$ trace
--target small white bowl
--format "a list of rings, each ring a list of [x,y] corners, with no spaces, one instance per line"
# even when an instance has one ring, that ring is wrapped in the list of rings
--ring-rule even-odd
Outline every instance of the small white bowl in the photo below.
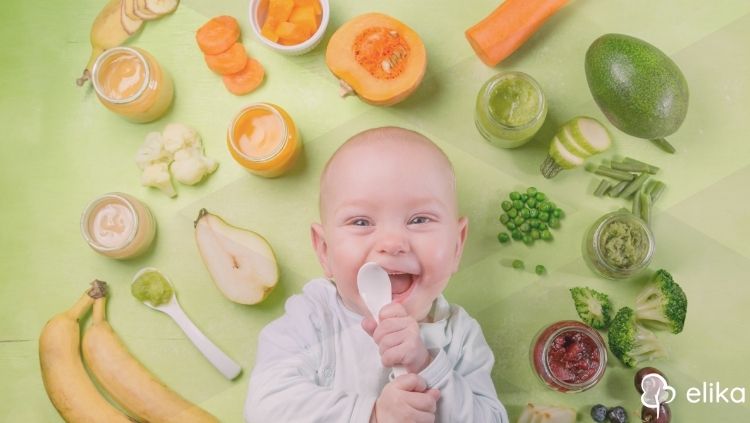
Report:
[[[269,0],[250,0],[249,5],[249,19],[253,31],[259,40],[268,47],[280,53],[292,56],[304,54],[312,50],[318,45],[326,31],[329,22],[330,12],[329,0],[318,0],[321,6],[322,11],[321,22],[316,32],[308,40],[296,45],[283,45],[269,40],[261,34],[261,29],[266,18]]]

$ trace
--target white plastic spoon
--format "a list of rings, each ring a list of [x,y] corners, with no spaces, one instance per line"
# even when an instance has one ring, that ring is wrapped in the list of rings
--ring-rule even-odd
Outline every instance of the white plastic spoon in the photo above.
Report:
[[[151,308],[167,314],[173,319],[197,348],[220,373],[229,380],[236,378],[242,370],[240,366],[226,354],[222,351],[209,339],[195,325],[184,312],[177,300],[176,293],[174,286],[169,279],[154,268],[143,268],[134,277],[132,283],[135,283],[142,274],[149,272],[154,272],[158,273],[171,285],[173,292],[170,301],[165,304],[154,306],[149,300],[142,303]]]
[[[392,302],[392,294],[390,278],[385,270],[377,264],[373,262],[367,262],[359,269],[357,277],[357,284],[359,292],[366,305],[376,322],[379,324],[379,311],[386,305]],[[393,372],[396,377],[407,373],[403,367],[398,366],[393,368]]]

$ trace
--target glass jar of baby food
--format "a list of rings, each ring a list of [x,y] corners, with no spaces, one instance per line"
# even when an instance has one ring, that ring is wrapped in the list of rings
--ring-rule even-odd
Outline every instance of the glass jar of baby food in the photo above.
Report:
[[[607,350],[601,335],[595,330],[579,321],[571,321],[556,322],[540,330],[532,341],[530,355],[532,368],[543,383],[551,389],[567,393],[581,392],[591,388],[599,382],[603,376],[607,366]]]
[[[230,124],[227,134],[227,144],[231,155],[237,162],[250,172],[257,175],[270,178],[280,176],[292,168],[301,152],[302,148],[302,143],[295,125],[291,118],[283,108],[270,103],[256,103],[247,106],[237,114]]]
[[[113,192],[103,195],[92,201],[85,209],[81,217],[80,226],[83,237],[93,250],[108,257],[118,259],[125,259],[138,256],[147,250],[155,237],[156,223],[149,209],[140,201],[134,197],[124,193]]]
[[[625,279],[636,275],[647,268],[652,259],[655,249],[655,239],[647,224],[641,219],[626,210],[619,210],[604,215],[596,221],[585,234],[582,247],[584,260],[591,269],[600,276],[610,279]]]
[[[530,76],[522,72],[510,71],[500,73],[486,81],[477,95],[475,114],[475,123],[478,130],[487,141],[496,146],[504,148],[513,148],[521,146],[530,140],[542,126],[547,114],[547,102],[539,84]]]
[[[157,119],[165,113],[171,104],[174,92],[172,79],[161,67],[152,55],[141,49],[133,47],[117,47],[107,50],[98,57],[92,68],[92,82],[97,96],[102,104],[110,110],[133,122],[149,122]]]

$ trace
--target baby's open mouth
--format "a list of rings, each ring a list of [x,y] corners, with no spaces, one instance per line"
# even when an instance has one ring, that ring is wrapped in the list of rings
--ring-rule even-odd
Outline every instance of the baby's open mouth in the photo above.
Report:
[[[392,297],[393,302],[399,302],[408,296],[412,288],[415,277],[413,274],[397,272],[388,272],[391,283]]]

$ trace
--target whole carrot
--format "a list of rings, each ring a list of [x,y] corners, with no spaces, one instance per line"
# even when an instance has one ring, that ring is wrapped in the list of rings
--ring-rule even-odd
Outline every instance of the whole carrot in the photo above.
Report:
[[[488,16],[465,32],[466,37],[480,59],[489,66],[495,66],[519,48],[527,39],[533,35],[544,22],[568,2],[568,0],[506,0]]]

